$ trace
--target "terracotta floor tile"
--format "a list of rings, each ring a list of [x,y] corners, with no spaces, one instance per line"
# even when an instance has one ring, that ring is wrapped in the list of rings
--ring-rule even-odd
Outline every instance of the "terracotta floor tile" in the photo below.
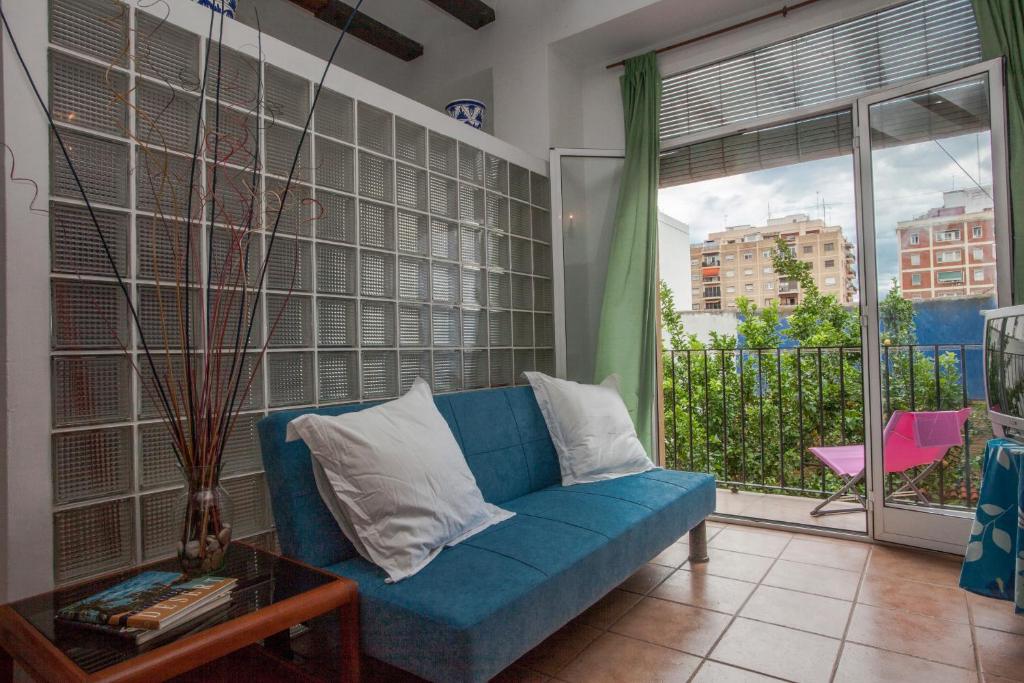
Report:
[[[900,578],[905,577],[922,582],[953,587],[957,587],[961,568],[961,560],[945,554],[914,550],[894,548],[889,546],[875,545],[866,570],[868,574]]]
[[[728,615],[674,602],[647,597],[635,606],[610,629],[614,632],[637,639],[701,656],[705,656],[732,619]]]
[[[754,589],[756,584],[706,574],[679,570],[667,579],[651,593],[650,596],[728,613],[735,613]]]
[[[645,564],[619,586],[620,589],[635,593],[646,594],[674,571],[671,568],[659,565],[651,564]]]
[[[1024,616],[1016,615],[1012,602],[982,596],[972,593],[966,593],[968,605],[973,616],[974,624],[986,628],[1005,631],[1024,635]]]
[[[724,550],[717,548],[709,548],[710,562],[693,564],[688,562],[682,568],[690,571],[746,581],[757,582],[763,578],[774,561],[768,557]]]
[[[571,661],[602,633],[599,629],[575,622],[571,622],[548,638],[521,658],[516,664],[547,675],[553,675]]]
[[[931,683],[976,683],[978,679],[975,671],[958,668],[896,653],[847,642],[844,646],[834,683],[903,683],[907,681],[927,681]]]
[[[792,534],[781,532],[755,530],[734,526],[730,526],[717,534],[709,543],[708,547],[775,558],[780,554],[790,540]]]
[[[549,676],[533,671],[517,665],[513,665],[500,673],[489,682],[492,683],[544,683],[550,680]]]
[[[795,538],[783,552],[781,559],[859,572],[862,570],[872,547],[868,544],[849,541],[837,541],[821,538]]]
[[[798,682],[819,683],[829,679],[841,641],[783,627],[742,618],[738,618],[729,628],[710,656],[714,660]]]
[[[642,599],[642,595],[627,591],[616,589],[606,595],[577,618],[581,623],[603,630],[608,628],[638,602]]]
[[[856,572],[817,565],[793,562],[780,559],[771,568],[761,583],[777,587],[787,588],[845,600],[853,600],[860,580],[860,574]]]
[[[866,575],[856,601],[870,605],[907,611],[965,624],[969,622],[965,592],[958,588],[948,588],[930,584],[879,575]]]
[[[668,682],[686,682],[700,664],[701,659],[685,653],[636,640],[613,633],[605,633],[564,669],[559,674],[559,679],[572,683],[619,683],[623,681]]]
[[[648,562],[655,564],[670,567],[674,569],[677,568],[687,561],[689,554],[689,547],[687,543],[675,542]]]
[[[1016,681],[1024,681],[1024,635],[1015,634],[983,628],[976,628],[975,633],[981,669],[986,678],[992,675],[1001,677]]]
[[[807,631],[835,638],[842,638],[853,603],[847,601],[767,586],[759,586],[740,612],[740,616]]]
[[[885,609],[857,603],[846,640],[969,669],[975,665],[971,634],[969,626],[902,611]]]
[[[776,683],[778,679],[772,678],[753,672],[709,660],[706,660],[691,682],[695,683]]]

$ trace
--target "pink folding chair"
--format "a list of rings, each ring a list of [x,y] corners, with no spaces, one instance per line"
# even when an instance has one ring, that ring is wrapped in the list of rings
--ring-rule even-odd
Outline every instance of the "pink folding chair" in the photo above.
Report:
[[[972,410],[965,408],[957,411],[940,411],[918,412],[894,411],[884,429],[884,472],[891,474],[899,474],[903,480],[900,487],[886,497],[887,501],[908,497],[915,497],[927,506],[931,503],[920,488],[920,482],[940,463],[950,448],[963,445],[963,428]],[[812,447],[808,450],[843,481],[843,486],[811,511],[811,516],[865,511],[865,500],[856,487],[864,478],[865,452],[863,444],[831,447]],[[854,506],[825,510],[826,505],[840,500],[856,502]],[[927,466],[913,476],[907,471],[923,465]]]

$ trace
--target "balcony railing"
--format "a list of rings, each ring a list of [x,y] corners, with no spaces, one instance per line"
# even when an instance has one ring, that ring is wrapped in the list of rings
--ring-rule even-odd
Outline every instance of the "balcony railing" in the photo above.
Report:
[[[799,347],[760,349],[684,349],[664,352],[664,380],[666,465],[671,468],[707,472],[716,475],[720,488],[826,498],[844,484],[807,449],[814,446],[834,446],[864,443],[863,357],[860,347]],[[991,435],[985,407],[980,344],[957,344],[886,346],[881,351],[881,378],[883,424],[895,410],[952,410],[970,406],[973,411],[965,429],[964,446],[951,449],[939,465],[921,481],[930,506],[972,508],[976,505],[985,440]],[[886,493],[899,489],[900,483],[893,477],[885,482]]]

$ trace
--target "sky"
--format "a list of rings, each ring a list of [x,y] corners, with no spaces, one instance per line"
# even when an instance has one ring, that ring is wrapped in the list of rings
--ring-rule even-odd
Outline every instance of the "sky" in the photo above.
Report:
[[[827,225],[840,225],[846,237],[856,245],[856,211],[853,179],[854,165],[852,154],[668,188],[659,191],[659,210],[689,225],[691,242],[702,242],[710,232],[737,225],[764,225],[769,217],[776,218],[795,213],[806,213],[812,218],[825,218]],[[890,280],[898,274],[896,227],[897,221],[911,219],[942,205],[942,192],[991,183],[989,133],[980,133],[878,150],[873,153],[871,158],[875,199],[876,248],[881,296],[888,291]]]

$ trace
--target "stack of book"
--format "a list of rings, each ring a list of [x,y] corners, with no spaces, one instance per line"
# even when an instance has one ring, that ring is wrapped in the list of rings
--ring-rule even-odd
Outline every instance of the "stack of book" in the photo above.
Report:
[[[58,622],[126,639],[141,644],[165,634],[191,631],[199,621],[203,623],[225,611],[237,579],[211,576],[190,580],[176,572],[146,571],[96,594],[62,608],[57,614]]]

